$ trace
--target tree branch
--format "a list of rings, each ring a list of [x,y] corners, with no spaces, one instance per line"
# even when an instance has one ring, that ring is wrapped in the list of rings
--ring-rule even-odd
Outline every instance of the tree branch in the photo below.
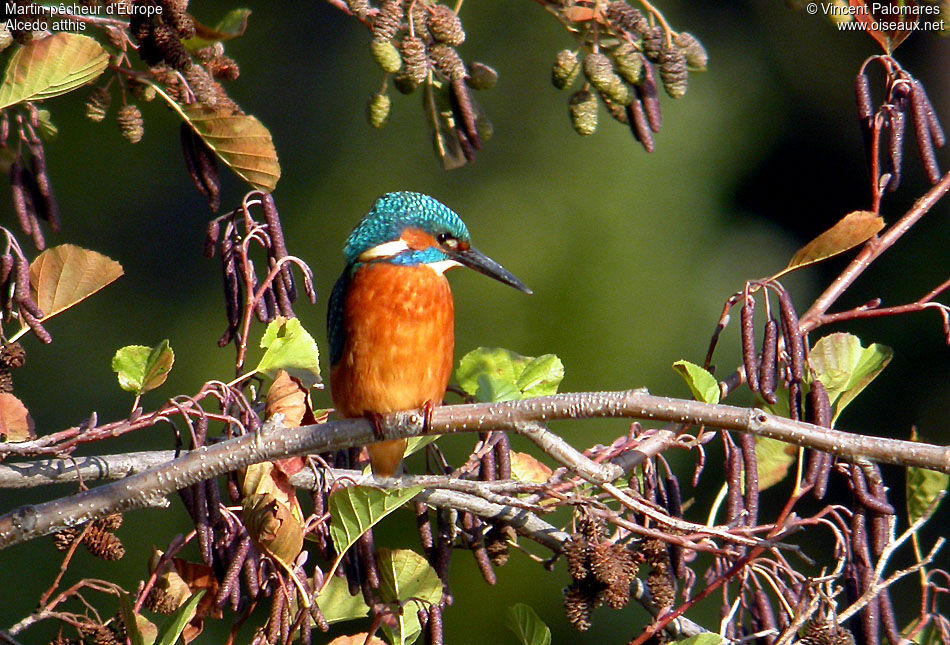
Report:
[[[761,410],[654,396],[642,390],[564,394],[502,403],[443,406],[435,410],[427,429],[430,434],[497,430],[522,431],[526,422],[602,417],[634,418],[708,426],[759,435],[821,450],[851,461],[863,459],[950,472],[950,448],[920,443],[858,435],[770,415]],[[373,427],[366,419],[347,419],[311,426],[284,428],[271,419],[257,432],[197,449],[176,459],[120,481],[62,499],[21,507],[0,517],[0,549],[112,513],[138,508],[168,505],[166,496],[185,486],[256,463],[298,454],[313,454],[372,443],[378,439],[393,439],[426,434],[422,415],[418,410],[387,415],[380,423],[381,437],[375,437]]]

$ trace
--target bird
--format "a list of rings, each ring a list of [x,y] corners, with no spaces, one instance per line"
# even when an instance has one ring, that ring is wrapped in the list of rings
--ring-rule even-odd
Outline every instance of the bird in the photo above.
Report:
[[[331,292],[327,317],[331,362],[330,392],[337,413],[345,418],[369,417],[379,436],[378,418],[388,413],[422,408],[429,417],[433,408],[442,404],[452,369],[454,350],[454,301],[445,272],[454,267],[465,266],[530,295],[532,291],[506,269],[472,246],[468,229],[458,214],[437,200],[420,192],[389,192],[378,199],[349,235],[344,246],[345,267]],[[407,445],[407,439],[377,441],[367,447],[373,474],[389,478],[398,470]]]

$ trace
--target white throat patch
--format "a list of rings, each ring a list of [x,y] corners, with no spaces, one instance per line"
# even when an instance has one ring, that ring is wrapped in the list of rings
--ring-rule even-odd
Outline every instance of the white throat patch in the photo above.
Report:
[[[364,262],[380,258],[391,257],[401,252],[409,249],[408,245],[402,238],[375,246],[363,252],[358,258],[359,261]]]

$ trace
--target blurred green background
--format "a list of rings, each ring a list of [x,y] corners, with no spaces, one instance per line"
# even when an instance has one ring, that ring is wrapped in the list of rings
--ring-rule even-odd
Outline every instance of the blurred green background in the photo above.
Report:
[[[557,92],[548,81],[554,54],[574,41],[537,2],[488,0],[466,4],[461,13],[469,39],[459,50],[465,59],[487,62],[501,73],[496,89],[476,94],[496,132],[471,166],[446,173],[434,158],[418,95],[395,96],[389,125],[377,133],[364,120],[364,104],[382,77],[370,55],[368,31],[323,2],[244,2],[253,10],[246,35],[226,45],[243,72],[228,88],[232,98],[271,129],[284,175],[274,193],[291,253],[309,261],[320,297],[318,306],[298,305],[297,312],[325,352],[325,301],[342,265],[342,240],[379,194],[398,189],[430,193],[463,215],[477,245],[535,290],[531,298],[468,271],[451,273],[457,313],[457,356],[480,345],[503,346],[527,355],[556,352],[567,367],[562,392],[648,386],[653,393],[689,396],[669,365],[680,357],[701,363],[724,300],[747,280],[773,274],[803,244],[851,210],[869,207],[867,182],[853,99],[853,78],[862,60],[880,49],[865,33],[839,33],[829,21],[775,1],[691,2],[664,0],[659,6],[675,29],[695,33],[710,51],[709,72],[690,75],[687,95],[678,102],[662,97],[663,123],[654,154],[646,154],[625,128],[602,115],[600,129],[589,139],[575,135],[567,117],[567,93]],[[159,102],[143,105],[147,135],[136,147],[122,140],[112,120],[96,125],[82,118],[83,91],[48,102],[61,136],[46,149],[65,229],[49,243],[72,242],[104,253],[122,263],[127,276],[47,326],[56,341],[49,347],[27,338],[28,364],[14,375],[16,388],[43,434],[77,423],[96,410],[101,421],[123,417],[132,397],[118,389],[109,362],[116,347],[169,340],[176,353],[176,365],[164,388],[145,396],[144,405],[154,407],[173,394],[194,392],[205,379],[233,377],[233,349],[215,346],[224,325],[219,263],[200,254],[208,207],[191,185],[179,152],[177,118]],[[925,439],[945,443],[950,402],[950,358],[936,314],[921,314],[848,326],[864,340],[894,346],[894,362],[840,421],[845,429],[905,438],[914,424]],[[563,617],[559,591],[569,581],[561,564],[550,574],[517,553],[499,575],[498,588],[488,590],[467,554],[458,553],[451,572],[456,604],[446,612],[446,643],[515,642],[504,626],[504,608],[519,600],[530,603],[555,631],[555,642],[623,642],[640,631],[643,611],[598,609],[589,633],[572,632]],[[844,296],[841,308],[881,297],[888,306],[913,301],[947,278],[950,207],[945,200]],[[61,560],[46,539],[0,551],[0,628],[31,612]],[[121,533],[130,553],[117,565],[78,555],[75,571],[132,585],[144,575],[147,550],[188,528],[176,499],[169,510],[131,512]],[[897,59],[926,85],[944,123],[950,127],[949,40],[917,33],[898,50]],[[845,263],[837,259],[785,279],[801,312]],[[910,145],[901,189],[884,201],[884,217],[893,222],[927,187]],[[628,429],[624,421],[564,423],[557,428],[578,447],[608,442]],[[167,427],[93,447],[95,452],[172,447]],[[718,449],[713,448],[694,511],[702,518],[716,489]],[[69,492],[68,487],[0,494],[3,509]],[[716,359],[724,373],[739,363],[735,324],[724,334]],[[418,541],[400,522],[379,532],[378,545],[415,547]],[[192,1],[191,12],[212,25],[232,4]],[[221,204],[233,208],[247,188],[228,176]],[[4,197],[0,210],[3,225],[15,228],[11,205]],[[886,470],[885,476],[900,498],[901,471]],[[50,635],[39,629],[20,638],[27,644]],[[449,442],[459,456],[472,442],[468,439]],[[316,405],[330,405],[327,393],[320,393]],[[871,74],[879,99],[881,75]],[[209,628],[203,642],[220,640]]]

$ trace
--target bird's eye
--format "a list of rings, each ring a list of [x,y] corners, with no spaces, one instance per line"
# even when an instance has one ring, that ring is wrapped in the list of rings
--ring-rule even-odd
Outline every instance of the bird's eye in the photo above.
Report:
[[[440,245],[453,250],[457,249],[458,245],[458,240],[450,235],[449,233],[444,232],[440,233],[436,236],[436,239]]]

